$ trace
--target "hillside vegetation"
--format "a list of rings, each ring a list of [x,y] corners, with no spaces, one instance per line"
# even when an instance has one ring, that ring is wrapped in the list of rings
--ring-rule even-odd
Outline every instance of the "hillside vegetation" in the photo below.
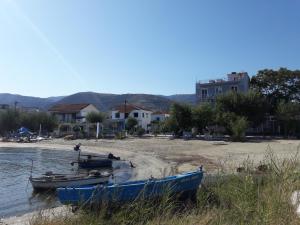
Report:
[[[42,98],[26,96],[10,94],[0,94],[0,104],[8,104],[13,107],[16,101],[19,107],[29,107],[38,108],[42,110],[46,110],[55,104],[62,104],[85,103],[89,103],[93,104],[102,111],[107,111],[116,106],[124,103],[126,99],[128,103],[138,105],[142,107],[150,109],[154,111],[168,111],[170,107],[173,102],[182,102],[190,104],[194,104],[194,95],[181,95],[163,96],[159,95],[139,94],[121,94],[123,95],[88,92],[81,92],[66,96],[56,97]]]

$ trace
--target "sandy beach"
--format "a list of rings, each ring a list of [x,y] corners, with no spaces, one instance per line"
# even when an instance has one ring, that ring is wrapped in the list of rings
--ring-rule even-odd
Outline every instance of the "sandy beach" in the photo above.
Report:
[[[48,140],[36,143],[18,143],[0,142],[0,147],[24,147],[62,150],[68,150],[72,151],[74,145],[80,142],[82,145],[82,150],[93,153],[112,153],[122,158],[132,162],[136,167],[132,179],[139,179],[148,178],[152,176],[157,178],[179,172],[191,170],[202,165],[207,173],[214,173],[220,166],[224,166],[229,170],[241,165],[247,158],[257,164],[264,159],[266,152],[272,150],[278,157],[283,158],[294,157],[300,148],[300,140],[282,140],[254,141],[242,143],[234,142],[222,142],[193,140],[185,141],[180,139],[170,140],[164,137],[149,137],[145,138],[130,138],[123,140],[80,140],[68,141],[61,139]],[[0,224],[26,224],[30,218],[35,214],[31,213],[18,217],[12,217],[1,220]]]

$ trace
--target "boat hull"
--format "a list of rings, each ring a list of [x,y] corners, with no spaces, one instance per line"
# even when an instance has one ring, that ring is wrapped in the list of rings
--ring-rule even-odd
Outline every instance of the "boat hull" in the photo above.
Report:
[[[95,160],[80,160],[78,163],[79,168],[89,169],[96,168],[108,167],[112,167],[112,160],[108,159],[99,159]]]
[[[70,187],[78,186],[76,187],[90,185],[95,185],[108,182],[109,180],[109,176],[104,176],[106,177],[90,177],[77,179],[71,180],[52,180],[46,181],[48,180],[43,180],[35,178],[31,178],[30,181],[32,185],[35,190],[45,190],[61,188]]]
[[[127,182],[119,184],[114,184],[100,185],[89,187],[67,188],[58,188],[58,196],[61,203],[66,204],[78,205],[83,204],[100,204],[104,202],[109,203],[129,202],[138,199],[147,199],[158,198],[167,194],[194,192],[198,189],[203,177],[203,171],[195,171],[193,172],[185,173],[160,179],[153,179],[137,181]]]

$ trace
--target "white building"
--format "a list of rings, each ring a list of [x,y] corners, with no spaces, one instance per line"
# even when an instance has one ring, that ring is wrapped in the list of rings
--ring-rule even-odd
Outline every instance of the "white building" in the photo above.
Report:
[[[158,121],[160,122],[165,121],[169,116],[170,118],[170,114],[167,112],[158,112],[160,111],[152,113],[151,117],[151,121]]]
[[[86,117],[88,113],[95,112],[99,112],[99,110],[92,104],[58,104],[60,105],[55,105],[51,107],[48,111],[53,115],[55,115],[60,123],[82,123],[86,122]]]
[[[149,130],[150,125],[151,123],[151,119],[152,111],[145,109],[141,107],[130,104],[125,104],[114,108],[111,113],[111,119],[114,120],[123,121],[129,117],[135,118],[138,122],[138,125],[145,129],[145,130]]]

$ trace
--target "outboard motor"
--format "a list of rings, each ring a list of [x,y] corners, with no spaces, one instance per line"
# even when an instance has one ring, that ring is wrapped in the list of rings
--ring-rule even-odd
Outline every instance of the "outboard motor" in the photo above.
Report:
[[[89,172],[89,176],[92,177],[92,176],[96,177],[100,177],[102,175],[100,171],[96,170],[92,170]]]
[[[81,143],[80,143],[76,145],[75,145],[74,149],[75,151],[79,151],[80,149]]]
[[[117,157],[115,156],[111,153],[108,154],[108,159],[119,160],[120,160],[120,157]]]

